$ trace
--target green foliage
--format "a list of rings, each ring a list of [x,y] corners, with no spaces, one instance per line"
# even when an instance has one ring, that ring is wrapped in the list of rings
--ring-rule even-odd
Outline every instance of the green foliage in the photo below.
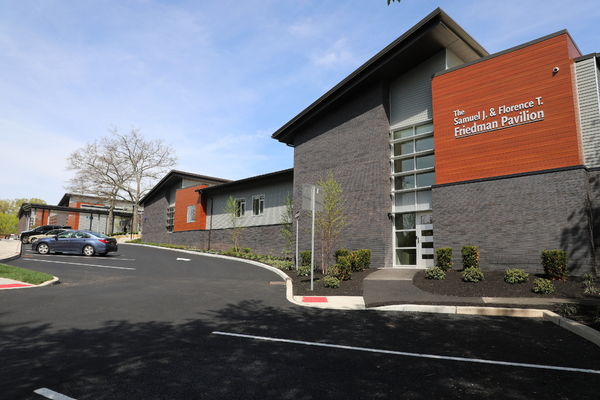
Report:
[[[323,283],[325,287],[332,288],[338,288],[340,285],[340,281],[337,277],[328,275],[323,278]]]
[[[339,259],[339,257],[344,256],[346,257],[350,255],[350,251],[346,249],[337,249],[334,254],[336,262],[337,263]]]
[[[21,268],[10,266],[4,264],[0,264],[0,277],[16,280],[22,282],[31,284],[36,285],[46,282],[53,279],[53,276],[45,273],[33,271]]]
[[[143,243],[141,238],[137,238],[126,242],[127,243]]]
[[[306,251],[300,252],[300,257],[301,265],[304,266],[310,266],[311,264],[312,252],[310,250]]]
[[[246,253],[247,254],[252,253],[252,250],[249,248],[243,248],[242,251],[242,253]]]
[[[39,204],[47,204],[44,200],[33,198],[28,199],[26,198],[19,198],[17,199],[0,199],[0,234],[14,234],[18,233],[18,220],[17,216],[22,204],[26,203]]]
[[[568,267],[568,259],[567,252],[562,250],[544,250],[541,254],[542,265],[547,278],[553,280],[565,280],[569,276]]]
[[[333,276],[343,281],[351,279],[352,275],[352,265],[348,257],[341,256],[336,264],[332,266],[329,270],[328,275]]]
[[[577,305],[570,303],[562,303],[557,306],[556,311],[558,314],[564,317],[568,317],[570,316],[577,315],[579,311]]]
[[[283,270],[292,270],[295,268],[295,264],[292,261],[288,260],[283,260],[273,259],[271,260],[267,260],[266,263],[276,268]]]
[[[300,276],[309,276],[311,272],[310,267],[310,265],[306,266],[300,266],[298,270],[297,271],[297,275]]]
[[[583,280],[584,292],[586,294],[597,294],[598,290],[595,285],[596,280],[596,276],[593,273],[589,272],[582,276]]]
[[[235,251],[237,252],[239,248],[239,242],[245,228],[239,225],[238,219],[241,212],[239,205],[237,200],[230,196],[226,202],[225,208],[223,210],[228,216],[231,227],[231,237]]]
[[[462,247],[461,251],[462,259],[463,269],[472,268],[479,268],[479,262],[480,254],[477,246],[472,246],[466,245]]]
[[[469,268],[465,268],[462,272],[462,280],[466,282],[476,282],[480,281],[484,279],[484,275],[481,269],[476,267],[467,267]]]
[[[453,254],[453,251],[451,247],[447,247],[443,248],[436,249],[436,267],[439,267],[443,271],[450,271],[453,266],[452,258]]]
[[[512,269],[510,268],[506,270],[506,271],[504,279],[506,283],[512,284],[521,283],[527,281],[529,274],[527,273],[523,270],[517,269]]]
[[[323,211],[316,212],[315,226],[316,234],[321,243],[321,264],[323,274],[327,274],[333,247],[346,223],[345,206],[345,200],[342,187],[334,178],[333,174],[330,172],[326,178],[321,178],[316,185],[323,187]]]
[[[352,266],[352,271],[363,271],[366,269],[370,268],[371,262],[372,251],[369,249],[362,249],[360,250],[352,251],[348,256],[350,262]]]
[[[444,280],[446,276],[444,270],[439,267],[436,266],[432,268],[428,268],[425,273],[425,275],[426,279],[439,280]]]
[[[533,292],[540,294],[550,294],[554,292],[555,291],[555,287],[550,280],[541,278],[539,278],[534,280],[534,283]]]

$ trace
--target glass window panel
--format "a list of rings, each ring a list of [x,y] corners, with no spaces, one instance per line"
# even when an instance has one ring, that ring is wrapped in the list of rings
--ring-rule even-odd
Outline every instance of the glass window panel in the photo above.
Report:
[[[414,175],[411,175],[407,176],[395,177],[395,190],[400,190],[414,188],[415,186],[415,179]]]
[[[416,157],[416,168],[419,169],[431,168],[434,167],[434,155],[426,155],[428,156],[424,156]]]
[[[424,187],[431,186],[435,184],[435,172],[430,172],[428,173],[418,174],[416,175],[417,183],[417,187]]]
[[[432,254],[422,254],[422,259],[434,259],[434,255]]]
[[[396,205],[397,207],[404,206],[413,206],[414,208],[415,202],[415,196],[414,192],[410,192],[408,193],[396,194],[395,197]]]
[[[394,132],[394,139],[399,139],[409,137],[414,135],[414,133],[413,128],[409,128],[407,129],[399,130]]]
[[[433,242],[422,242],[422,246],[420,247],[425,248],[434,248]]]
[[[433,236],[433,230],[422,230],[421,232],[421,236]]]
[[[395,173],[411,171],[414,170],[414,158],[410,157],[412,158],[402,160],[398,160],[394,161],[394,171]]]
[[[433,137],[426,137],[428,138],[419,139],[415,141],[416,145],[416,151],[418,152],[422,151],[431,150],[434,148],[434,142]]]
[[[398,232],[396,233],[397,243],[396,247],[416,247],[416,232],[414,231],[408,231],[404,232]]]
[[[400,265],[416,265],[416,260],[417,258],[416,253],[416,249],[397,249],[396,252],[397,264]]]
[[[414,229],[415,229],[416,225],[415,224],[415,213],[406,213],[402,214],[397,214],[395,217],[395,226],[397,230]]]
[[[433,132],[433,124],[428,124],[424,125],[418,126],[416,128],[416,133],[417,135],[429,132]]]
[[[417,192],[417,208],[420,209],[431,209],[432,207],[431,191],[429,190],[424,190],[426,191],[421,191]]]
[[[402,143],[398,143],[394,144],[394,156],[398,156],[403,155],[410,154],[414,153],[414,143],[411,139],[411,141]]]

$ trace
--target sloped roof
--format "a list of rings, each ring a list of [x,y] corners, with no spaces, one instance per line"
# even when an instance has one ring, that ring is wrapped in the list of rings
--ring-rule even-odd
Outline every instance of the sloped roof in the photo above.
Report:
[[[312,120],[318,117],[344,101],[350,96],[368,85],[381,81],[391,81],[420,64],[438,52],[446,48],[466,63],[488,55],[489,53],[439,7],[408,31],[382,50],[274,133],[271,137],[292,146],[296,131]]]
[[[196,190],[203,193],[212,192],[216,192],[223,189],[233,188],[237,186],[239,187],[251,184],[256,184],[264,180],[271,182],[280,179],[282,180],[289,179],[291,182],[293,178],[293,168],[283,170],[260,175],[246,178],[221,184],[200,189]]]
[[[141,199],[140,204],[144,204],[145,201],[153,196],[156,192],[160,190],[165,186],[170,186],[174,184],[180,180],[185,179],[195,180],[199,182],[204,182],[210,185],[219,185],[224,183],[231,182],[230,180],[218,178],[175,170],[172,170],[168,173]]]

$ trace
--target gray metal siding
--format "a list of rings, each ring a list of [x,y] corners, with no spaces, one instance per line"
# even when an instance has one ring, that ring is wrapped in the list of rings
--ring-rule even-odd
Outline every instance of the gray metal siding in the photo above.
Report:
[[[431,80],[433,75],[438,72],[446,69],[446,50],[442,50],[434,56],[391,83],[390,88],[390,125],[392,129],[399,127],[421,123],[433,119],[432,108],[432,95]]]
[[[285,202],[288,192],[291,196],[293,189],[291,180],[290,182],[273,183],[263,184],[249,189],[239,190],[233,190],[228,193],[220,194],[213,196],[212,214],[212,229],[224,229],[232,227],[229,217],[225,212],[226,203],[229,197],[238,198],[245,198],[246,204],[246,211],[243,217],[238,218],[239,226],[260,226],[280,224],[282,215],[285,210]],[[264,211],[263,215],[254,216],[252,210],[253,196],[265,195]],[[207,223],[209,227],[211,223],[210,219]]]
[[[465,63],[457,56],[453,53],[446,49],[446,69],[448,69],[456,67],[463,64]]]
[[[600,167],[600,95],[598,83],[599,81],[599,71],[596,63],[596,59],[593,57],[577,62],[576,65],[577,87],[581,126],[583,147],[585,160],[585,165],[590,168]]]

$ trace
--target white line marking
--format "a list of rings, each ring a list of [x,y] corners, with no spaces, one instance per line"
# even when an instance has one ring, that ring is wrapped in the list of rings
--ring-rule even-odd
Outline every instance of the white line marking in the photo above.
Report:
[[[259,340],[276,342],[280,342],[332,348],[369,352],[403,356],[435,359],[477,363],[511,366],[542,369],[599,374],[600,370],[572,368],[522,363],[517,363],[479,359],[475,359],[459,357],[455,357],[405,352],[386,350],[358,347],[311,342],[274,338],[214,331],[213,334]]]
[[[180,261],[191,261],[191,259],[183,258],[178,258],[175,260]]]
[[[135,259],[118,258],[121,256],[107,256],[102,258],[103,261],[135,261]],[[86,256],[68,255],[50,254],[50,256],[55,257],[70,258],[72,259],[77,258],[90,259],[90,257]],[[35,251],[28,250],[26,253],[31,253],[35,255],[40,255]]]
[[[53,391],[49,389],[45,388],[41,388],[36,390],[35,389],[34,393],[38,394],[50,399],[59,400],[76,400],[72,398]]]
[[[97,265],[78,263],[74,263],[58,261],[47,260],[33,259],[29,259],[29,261],[53,263],[72,265],[86,266],[90,267],[103,268],[115,269],[130,270],[136,270],[135,268],[123,267],[113,266],[109,266]]]

